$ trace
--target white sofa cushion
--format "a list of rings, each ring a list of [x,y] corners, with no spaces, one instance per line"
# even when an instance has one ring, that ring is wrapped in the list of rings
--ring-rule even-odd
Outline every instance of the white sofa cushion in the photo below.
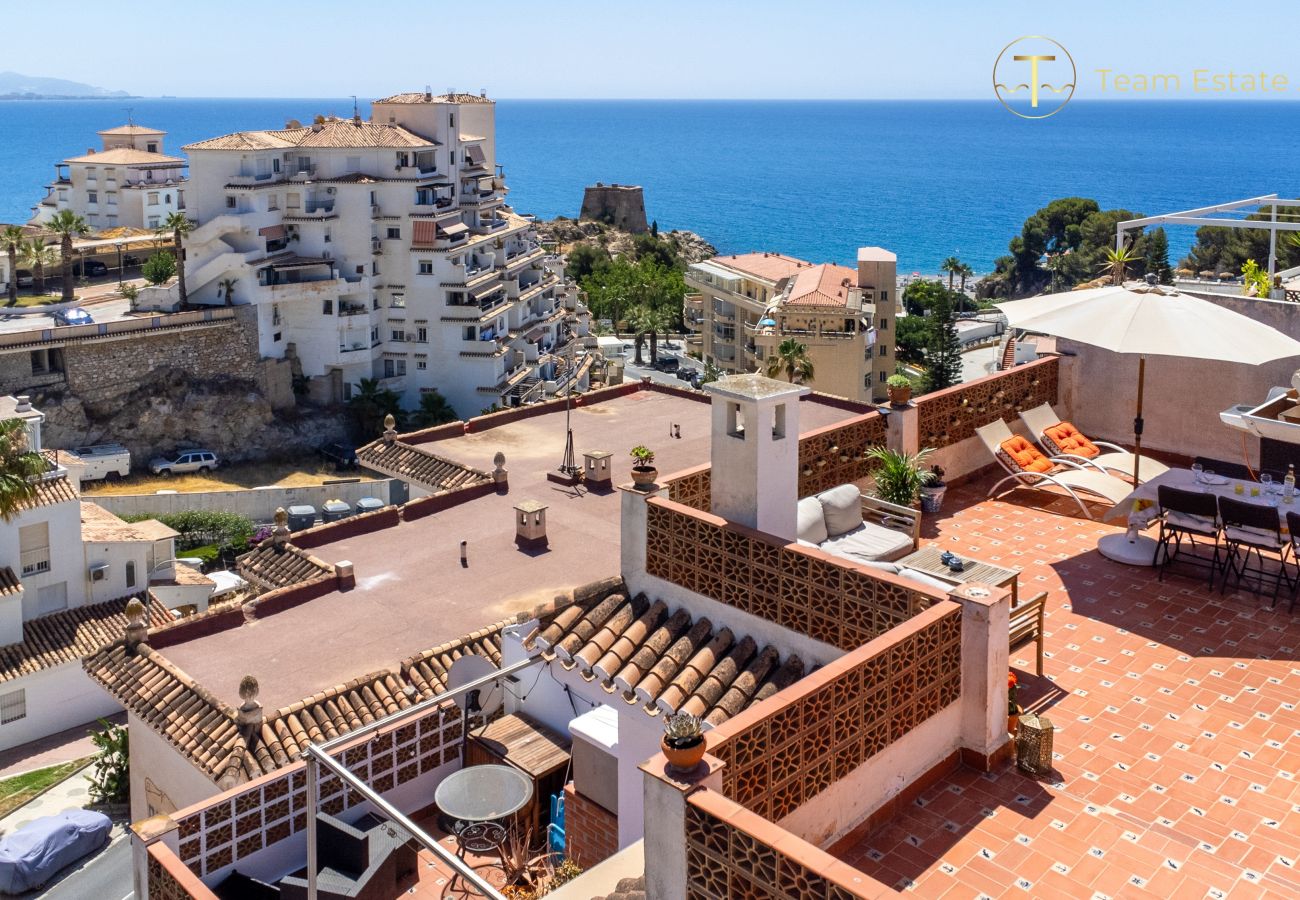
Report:
[[[797,540],[817,544],[824,542],[828,537],[822,506],[816,497],[808,497],[798,502],[797,509]]]
[[[931,575],[909,568],[904,567],[899,570],[898,574],[902,577],[924,585],[936,588],[944,593],[948,593],[953,589],[952,585],[941,580]]]
[[[854,484],[844,484],[817,494],[815,499],[820,503],[825,520],[825,528],[828,535],[833,538],[850,532],[862,525],[863,521],[862,516],[861,495],[859,489]]]
[[[913,547],[910,535],[871,523],[860,523],[856,529],[831,538],[821,545],[821,549],[834,555],[856,562],[889,561],[899,559],[912,551]]]

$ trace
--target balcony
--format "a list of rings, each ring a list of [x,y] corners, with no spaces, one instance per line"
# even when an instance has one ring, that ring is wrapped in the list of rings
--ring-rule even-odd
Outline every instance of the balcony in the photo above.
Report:
[[[285,179],[284,172],[269,172],[262,174],[255,174],[243,173],[230,177],[227,183],[227,187],[245,187],[283,183]]]
[[[341,302],[338,309],[338,315],[341,317],[352,317],[356,316],[369,315],[371,309],[364,304],[348,303]]]

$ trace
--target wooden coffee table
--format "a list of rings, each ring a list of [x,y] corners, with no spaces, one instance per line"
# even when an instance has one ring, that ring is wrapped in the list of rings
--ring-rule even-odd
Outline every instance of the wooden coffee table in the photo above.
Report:
[[[897,565],[913,569],[954,585],[970,582],[979,582],[1010,590],[1013,607],[1018,601],[1018,572],[985,563],[957,554],[965,565],[961,572],[952,572],[941,559],[942,549],[930,546],[895,561]]]

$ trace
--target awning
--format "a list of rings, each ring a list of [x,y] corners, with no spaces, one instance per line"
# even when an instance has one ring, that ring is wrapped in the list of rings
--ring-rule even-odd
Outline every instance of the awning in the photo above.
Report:
[[[436,237],[436,228],[435,223],[431,220],[415,220],[413,223],[413,229],[412,246],[427,246],[432,245]]]
[[[525,336],[525,341],[531,343],[538,341],[545,334],[545,329],[540,326],[529,331]]]
[[[286,238],[286,230],[284,225],[280,224],[263,227],[259,229],[259,234],[269,240],[278,240]]]
[[[482,165],[485,161],[485,155],[481,146],[474,144],[465,148],[465,155],[470,164],[475,166]]]
[[[444,236],[451,236],[468,231],[468,227],[462,221],[453,221],[446,223],[437,223],[438,231]]]

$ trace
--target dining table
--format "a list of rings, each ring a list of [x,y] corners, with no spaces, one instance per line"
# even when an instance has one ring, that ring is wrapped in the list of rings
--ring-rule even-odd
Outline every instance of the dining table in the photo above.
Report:
[[[1173,468],[1139,485],[1127,496],[1102,514],[1102,522],[1127,521],[1130,526],[1126,533],[1105,535],[1098,540],[1098,551],[1107,559],[1133,566],[1153,566],[1156,562],[1157,540],[1142,532],[1159,516],[1158,489],[1163,485],[1269,506],[1276,508],[1284,532],[1287,512],[1300,512],[1300,494],[1288,501],[1280,483],[1268,485],[1249,479],[1232,478],[1205,471],[1198,472],[1184,468]],[[1139,509],[1139,500],[1148,502]]]

